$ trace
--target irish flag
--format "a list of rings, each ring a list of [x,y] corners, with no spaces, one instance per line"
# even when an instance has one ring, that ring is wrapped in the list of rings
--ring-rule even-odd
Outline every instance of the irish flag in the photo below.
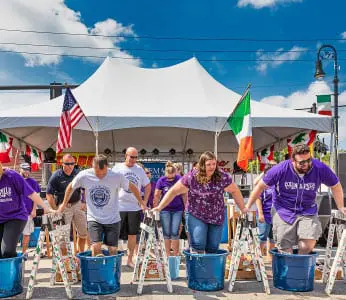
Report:
[[[288,151],[289,155],[291,156],[293,149],[294,145],[295,145],[299,143],[303,143],[309,146],[311,146],[313,143],[316,137],[317,132],[314,130],[309,131],[300,133],[295,136],[291,137],[292,138],[287,139]]]
[[[331,95],[317,95],[317,108],[318,114],[330,116],[332,116],[331,103]]]
[[[0,162],[3,163],[9,163],[10,161],[12,148],[13,138],[7,138],[7,136],[1,132],[0,133]]]
[[[264,149],[259,153],[258,154],[258,159],[260,163],[260,170],[263,171],[266,165],[267,164],[272,160],[274,160],[274,145],[271,145],[270,148],[266,148]]]
[[[247,171],[248,165],[248,160],[253,159],[253,151],[252,128],[251,120],[250,99],[250,93],[251,92],[247,91],[238,104],[230,116],[227,121],[231,129],[235,135],[238,142],[239,146],[237,161],[238,166],[245,171]]]

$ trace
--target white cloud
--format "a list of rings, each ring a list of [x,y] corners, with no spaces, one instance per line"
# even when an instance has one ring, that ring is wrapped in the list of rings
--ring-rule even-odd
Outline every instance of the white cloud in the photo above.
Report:
[[[301,2],[304,0],[238,0],[237,6],[240,7],[245,7],[249,5],[250,6],[254,7],[256,9],[260,9],[266,7],[273,7],[280,4],[285,4],[295,2]]]
[[[132,25],[125,26],[113,19],[109,19],[97,22],[90,29],[83,22],[80,12],[75,11],[67,7],[63,0],[12,0],[10,1],[3,1],[0,13],[0,28],[16,29],[40,31],[53,32],[62,32],[83,34],[85,35],[59,35],[0,31],[0,42],[40,44],[59,46],[64,45],[78,47],[111,48],[109,49],[100,49],[76,48],[72,49],[57,47],[47,47],[0,44],[0,50],[8,50],[20,52],[43,53],[53,53],[58,55],[26,54],[18,54],[23,56],[25,60],[25,65],[31,67],[58,64],[61,60],[63,55],[69,54],[85,56],[105,56],[110,55],[125,58],[134,58],[130,54],[120,50],[119,43],[124,41],[124,37],[112,37],[90,36],[90,34],[111,35],[126,35],[134,37],[136,36]],[[130,63],[139,64],[139,60],[135,60],[129,59]],[[84,58],[93,61],[98,60],[94,58]]]
[[[312,106],[312,103],[316,102],[316,95],[323,94],[333,94],[332,90],[325,81],[315,81],[309,85],[309,87],[305,90],[300,90],[293,93],[287,96],[276,95],[263,98],[259,101],[269,104],[289,108],[295,109],[300,108],[308,108]],[[341,122],[341,120],[345,120],[346,116],[346,108],[339,108],[339,144],[341,149],[346,149],[346,122]],[[339,95],[339,105],[346,105],[346,90]],[[332,106],[333,104],[333,96],[332,98]],[[327,139],[330,135],[326,135]]]
[[[342,33],[341,32],[341,37],[345,39],[346,39],[346,31]]]
[[[265,51],[261,49],[257,51],[256,55],[258,60],[264,60],[262,61],[258,61],[257,63],[256,70],[264,74],[265,74],[268,68],[270,67],[275,68],[283,64],[284,63],[288,63],[288,62],[284,60],[296,60],[300,58],[305,52],[307,49],[302,47],[294,46],[288,51],[284,52],[284,49],[282,48],[277,49],[276,52],[272,53],[268,53],[264,52]],[[267,60],[273,60],[271,61],[265,61]]]

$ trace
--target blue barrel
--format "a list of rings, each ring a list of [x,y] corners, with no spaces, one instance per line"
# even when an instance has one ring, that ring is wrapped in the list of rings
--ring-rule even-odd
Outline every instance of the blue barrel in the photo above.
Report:
[[[184,252],[186,259],[186,269],[187,273],[188,287],[194,290],[205,291],[213,291],[222,290],[224,287],[224,278],[226,259],[228,252],[225,250],[218,250],[217,253],[201,254],[191,254],[189,250],[185,250]]]
[[[104,257],[91,257],[91,251],[86,251],[81,253],[77,254],[77,256],[80,260],[80,265],[82,281],[82,289],[83,293],[87,294],[96,295],[101,295],[114,293],[120,290],[120,284],[121,270],[123,251],[119,251],[117,255],[108,256],[109,252],[107,251],[103,251]]]
[[[179,256],[170,256],[169,255],[168,260],[170,275],[171,279],[174,280],[178,278],[179,278],[179,274],[180,268],[181,257]]]
[[[4,298],[13,296],[23,292],[22,277],[23,257],[21,253],[17,253],[17,257],[12,258],[0,259],[0,298]]]
[[[293,254],[278,253],[278,250],[275,248],[269,251],[272,255],[272,260],[273,282],[274,287],[284,290],[290,291],[303,292],[312,291],[314,288],[314,278],[316,261],[317,253],[313,252],[307,255]]]

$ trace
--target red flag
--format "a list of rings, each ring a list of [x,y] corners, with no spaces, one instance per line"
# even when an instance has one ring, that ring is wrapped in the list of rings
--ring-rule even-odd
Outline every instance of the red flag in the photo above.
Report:
[[[63,106],[62,113],[60,119],[60,126],[58,134],[58,138],[56,146],[57,153],[61,153],[65,149],[71,147],[72,141],[72,130],[78,123],[84,115],[84,114],[69,88],[66,91]]]

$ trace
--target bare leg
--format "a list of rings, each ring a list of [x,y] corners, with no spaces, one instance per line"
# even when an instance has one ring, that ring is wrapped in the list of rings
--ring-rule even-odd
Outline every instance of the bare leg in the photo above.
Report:
[[[128,258],[127,265],[132,267],[133,265],[134,267],[133,258],[136,245],[136,235],[128,235]]]
[[[267,254],[267,243],[265,242],[261,242],[260,244],[260,248],[261,250],[262,256],[266,256]]]
[[[293,252],[292,248],[287,248],[285,249],[279,249],[279,253],[283,253],[292,254]]]
[[[23,235],[22,248],[22,252],[23,254],[27,252],[25,251],[27,251],[30,239],[30,235]]]
[[[78,253],[81,252],[83,252],[85,250],[86,238],[82,238],[78,237]]]
[[[299,246],[298,254],[308,254],[312,252],[315,246],[316,242],[316,240],[306,239],[301,239],[303,240],[299,240],[298,246]]]
[[[96,256],[100,254],[102,254],[101,249],[102,243],[100,242],[96,243],[93,243],[91,247],[92,252],[92,256]]]
[[[179,246],[180,242],[179,239],[177,240],[171,240],[171,246],[173,250],[173,256],[178,256],[179,254],[180,247]]]
[[[108,246],[109,254],[112,255],[116,255],[118,252],[118,247],[112,246]]]
[[[171,246],[171,240],[165,239],[165,243],[166,255],[168,258],[170,255],[170,254],[171,250],[170,252]]]

